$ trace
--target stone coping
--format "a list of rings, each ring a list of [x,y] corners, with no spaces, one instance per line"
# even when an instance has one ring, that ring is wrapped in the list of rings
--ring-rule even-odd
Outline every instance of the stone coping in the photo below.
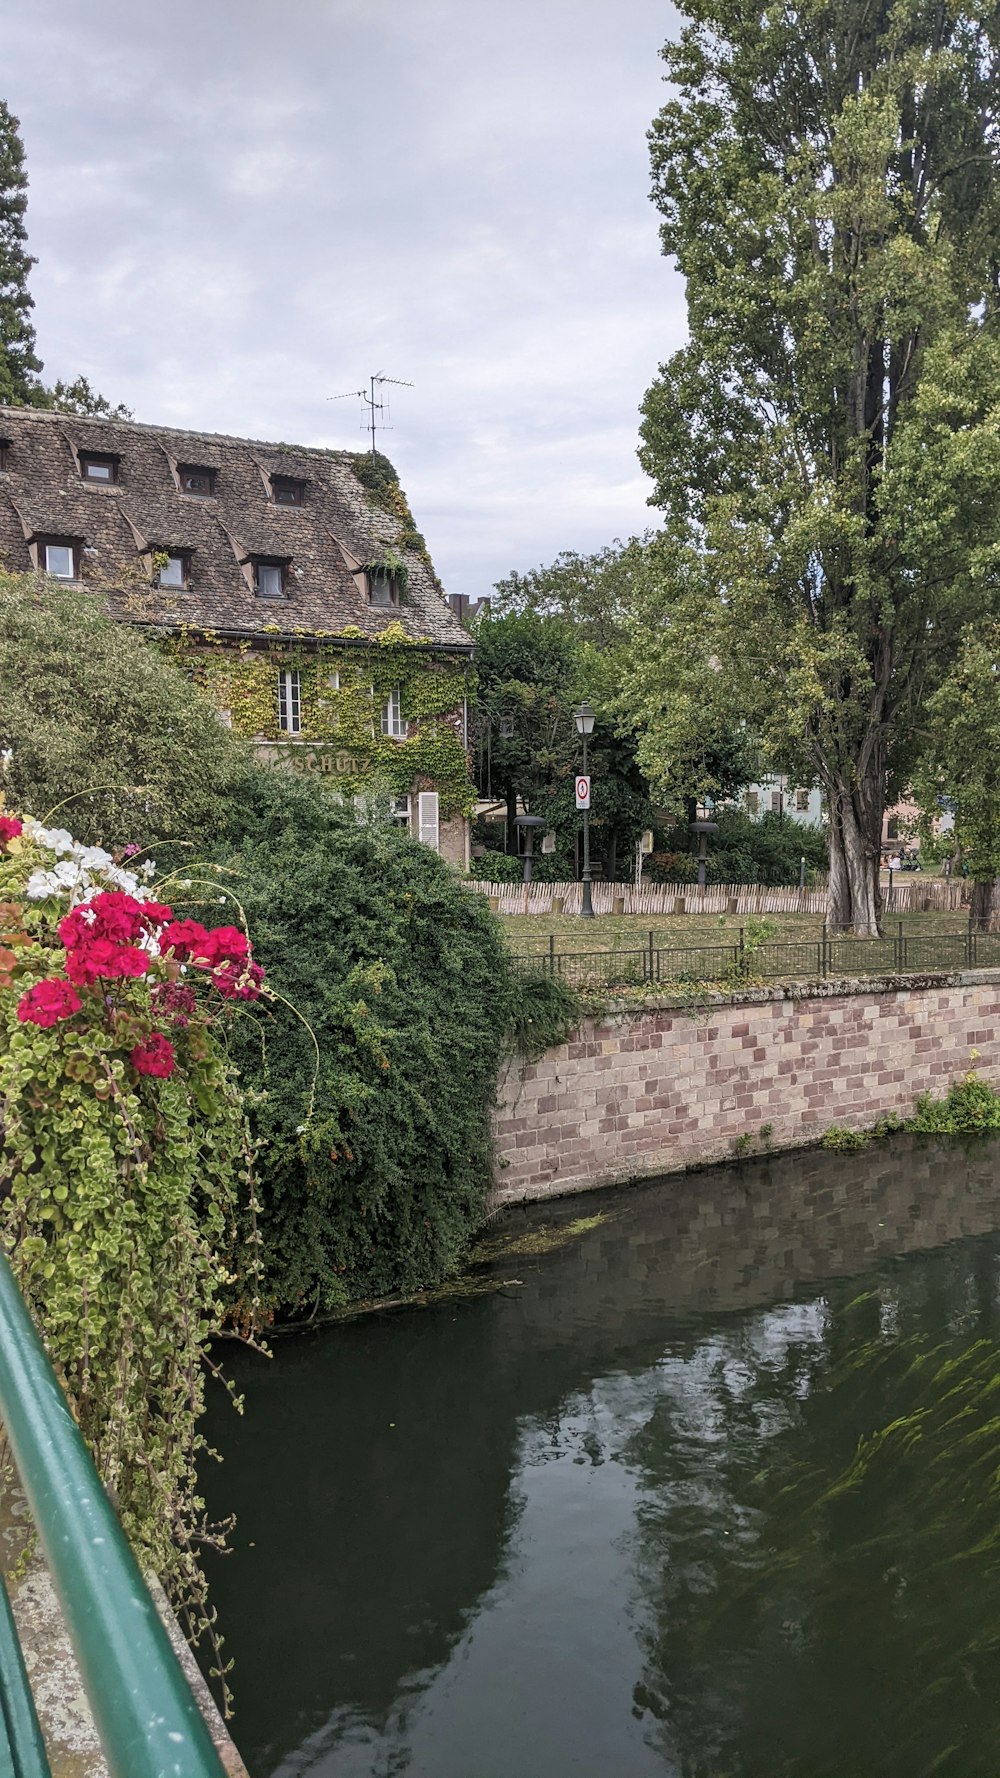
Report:
[[[720,1007],[767,1004],[808,999],[828,999],[915,991],[969,985],[1000,985],[1000,967],[985,967],[959,970],[934,970],[855,977],[797,979],[743,987],[729,990],[709,988],[691,995],[668,993],[633,998],[608,996],[589,1009],[583,1008],[579,1022],[599,1024],[637,1016],[647,1012],[679,1011],[692,1014]]]
[[[11,1604],[52,1772],[52,1778],[110,1778],[79,1669],[48,1567],[38,1549],[28,1560],[26,1571],[11,1589]],[[146,1575],[147,1585],[209,1730],[227,1778],[249,1778],[247,1770],[156,1575]],[[0,1568],[9,1574],[24,1549],[30,1521],[27,1505],[16,1485],[0,1486]]]

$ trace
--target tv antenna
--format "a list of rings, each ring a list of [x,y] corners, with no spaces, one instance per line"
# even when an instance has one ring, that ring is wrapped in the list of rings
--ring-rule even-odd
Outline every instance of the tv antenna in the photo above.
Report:
[[[376,453],[376,427],[384,430],[392,428],[382,416],[388,412],[388,400],[381,395],[382,388],[388,384],[406,387],[414,387],[412,383],[390,377],[382,373],[375,373],[369,377],[369,390],[359,389],[346,392],[326,399],[337,400],[353,397],[360,398],[365,404],[368,410],[368,417],[365,427],[371,433],[371,452]]]

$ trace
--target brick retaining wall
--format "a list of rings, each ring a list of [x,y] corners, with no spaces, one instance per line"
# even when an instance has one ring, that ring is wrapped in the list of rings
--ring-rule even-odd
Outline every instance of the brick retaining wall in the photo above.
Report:
[[[531,1064],[513,1061],[503,1082],[497,1119],[497,1202],[539,1198],[662,1174],[730,1157],[739,1138],[749,1135],[757,1152],[761,1125],[771,1125],[770,1144],[780,1150],[817,1140],[832,1123],[862,1130],[890,1111],[909,1116],[921,1092],[945,1093],[950,1080],[969,1069],[973,1049],[983,1077],[1000,1083],[1000,970],[790,986],[716,996],[696,1009],[668,998],[588,1020],[570,1041]]]

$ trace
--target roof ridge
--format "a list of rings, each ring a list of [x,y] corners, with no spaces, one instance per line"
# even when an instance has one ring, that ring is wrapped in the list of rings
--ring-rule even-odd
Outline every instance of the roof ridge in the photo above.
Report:
[[[210,432],[198,427],[177,427],[158,423],[130,420],[108,415],[79,415],[58,410],[13,404],[0,404],[0,427],[5,413],[58,424],[110,427],[153,433],[164,433],[179,437],[194,438],[207,442],[228,443],[290,453],[306,453],[354,461],[371,454],[367,451],[352,451],[344,447],[292,444],[287,441],[261,439],[243,435]]]

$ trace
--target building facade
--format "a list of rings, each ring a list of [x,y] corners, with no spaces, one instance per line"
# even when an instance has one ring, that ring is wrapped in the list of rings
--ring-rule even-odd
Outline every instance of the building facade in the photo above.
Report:
[[[756,819],[770,812],[786,814],[802,825],[821,827],[824,817],[824,813],[821,790],[816,786],[797,786],[788,776],[773,773],[747,788],[741,799],[748,814]]]
[[[9,407],[0,409],[0,562],[11,571],[35,571],[93,591],[119,619],[156,630],[186,672],[208,691],[223,721],[253,742],[264,761],[333,778],[346,798],[388,797],[395,820],[462,869],[468,866],[468,816],[473,800],[467,753],[467,691],[473,640],[449,606],[394,472],[382,455],[292,447],[212,434]]]

